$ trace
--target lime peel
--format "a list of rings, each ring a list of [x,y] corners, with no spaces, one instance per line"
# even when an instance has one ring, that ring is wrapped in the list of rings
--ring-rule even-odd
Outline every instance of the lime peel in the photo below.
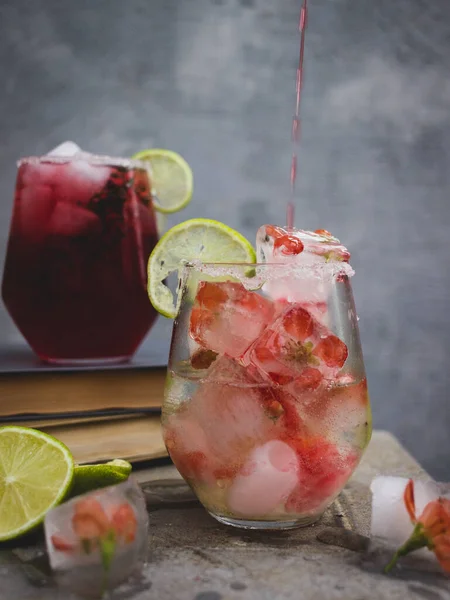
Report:
[[[153,149],[143,150],[133,155],[132,159],[139,160],[147,165],[152,185],[152,193],[154,197],[153,204],[155,211],[166,214],[170,214],[181,210],[187,206],[191,200],[193,193],[193,174],[189,165],[181,155],[173,151],[159,148],[151,148]]]
[[[128,478],[132,470],[132,465],[127,461],[120,459],[115,459],[105,463],[81,465],[76,465],[74,470],[73,485],[70,492],[71,497],[75,496],[108,486],[115,485],[124,481]]]
[[[70,490],[73,478],[74,464],[71,452],[62,442],[47,434],[35,429],[17,426],[2,426],[0,432],[0,541],[11,540],[29,532],[42,523],[47,512],[62,502]]]
[[[249,241],[238,232],[218,221],[198,218],[186,221],[173,227],[163,235],[151,253],[148,263],[148,293],[151,303],[159,313],[169,318],[175,318],[178,312],[180,298],[179,294],[175,305],[173,294],[164,282],[170,274],[178,272],[183,262],[192,262],[198,260],[203,262],[220,263],[256,263],[256,257],[255,250]]]

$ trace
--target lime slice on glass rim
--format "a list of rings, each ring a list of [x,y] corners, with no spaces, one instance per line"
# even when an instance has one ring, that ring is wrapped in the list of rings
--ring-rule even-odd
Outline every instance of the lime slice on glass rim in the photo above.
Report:
[[[151,303],[159,313],[169,318],[175,318],[178,311],[178,306],[174,301],[173,294],[164,282],[169,275],[177,272],[183,262],[189,262],[199,260],[203,262],[230,263],[256,263],[256,257],[255,250],[249,241],[238,232],[220,222],[214,220],[198,218],[186,221],[173,227],[163,235],[151,253],[148,263],[148,293]]]
[[[47,434],[31,428],[15,426],[2,426],[0,430],[0,541],[11,540],[30,531],[40,524],[49,510],[62,502],[70,490],[74,471],[74,462],[70,451],[64,444]]]
[[[186,207],[189,203],[192,197],[193,191],[193,174],[189,165],[182,156],[175,152],[163,149],[148,149],[136,153],[132,158],[148,164],[152,186],[153,203],[156,211],[167,214],[176,212]]]
[[[73,485],[70,491],[70,497],[82,494],[105,487],[118,484],[126,480],[132,472],[132,465],[127,461],[120,459],[115,459],[106,463],[98,464],[76,465],[74,470]]]

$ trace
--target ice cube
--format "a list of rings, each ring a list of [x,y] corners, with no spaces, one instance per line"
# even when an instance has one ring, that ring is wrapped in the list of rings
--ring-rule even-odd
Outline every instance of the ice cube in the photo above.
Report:
[[[252,363],[265,378],[277,384],[285,385],[297,380],[300,387],[313,389],[317,388],[323,378],[334,378],[343,366],[348,356],[347,345],[314,318],[311,313],[298,304],[290,304],[265,332],[250,348],[243,358],[245,363]]]
[[[59,198],[69,203],[86,206],[96,194],[101,194],[115,170],[114,168],[105,165],[91,164],[88,159],[80,158],[59,166],[58,176],[55,182],[56,188],[56,192]]]
[[[78,145],[71,141],[67,141],[62,143],[48,153],[48,156],[55,156],[70,157],[75,155],[81,152],[81,148]]]
[[[148,526],[148,517],[144,496],[137,482],[132,477],[126,482],[76,497],[49,511],[45,518],[44,524],[46,543],[50,564],[60,585],[82,595],[100,596],[106,579],[107,588],[111,589],[124,581],[140,569],[146,558]],[[105,555],[112,558],[108,569],[104,568]]]
[[[247,291],[242,284],[227,282],[220,283],[202,282],[199,286],[190,318],[190,336],[204,348],[232,357],[238,357],[242,355],[262,332],[272,319],[275,309],[272,303],[255,292]]]
[[[274,263],[279,262],[285,263],[290,262],[301,265],[310,265],[334,261],[348,262],[350,258],[350,252],[341,244],[339,240],[324,230],[318,230],[314,232],[295,229],[286,229],[272,225],[264,225],[258,230],[256,239],[257,255],[258,262]]]
[[[327,301],[330,294],[332,284],[341,272],[352,274],[351,268],[342,264],[348,262],[350,255],[348,251],[337,239],[326,231],[314,232],[294,229],[288,230],[272,225],[265,225],[258,230],[256,240],[257,256],[258,262],[275,263],[281,263],[299,268],[292,273],[277,272],[276,278],[272,277],[263,287],[264,292],[271,298],[275,300],[284,299],[290,302],[303,303],[307,309],[314,313],[315,317],[325,324],[327,320]]]
[[[66,238],[94,236],[102,232],[102,226],[100,220],[95,214],[83,208],[63,202],[57,202],[54,210],[48,224],[48,231],[52,237]]]
[[[53,211],[56,201],[53,189],[49,185],[38,184],[34,185],[28,185],[17,190],[14,214],[14,230],[24,238],[28,244],[39,243],[45,238],[47,231],[47,226]]]
[[[399,546],[407,540],[413,531],[413,527],[404,502],[404,494],[408,479],[403,477],[387,476],[378,476],[373,479],[370,488],[372,492],[372,505],[371,534],[376,537],[382,538],[395,546]],[[441,490],[438,484],[431,480],[421,481],[415,480],[414,485],[414,494],[416,509],[416,516],[419,517],[428,503],[438,498]]]
[[[28,161],[21,164],[19,172],[18,188],[24,190],[32,197],[35,193],[35,189],[39,186],[45,186],[51,189],[54,198],[63,201],[74,204],[87,206],[94,195],[101,193],[113,171],[112,167],[101,164],[90,164],[88,159],[80,156],[64,162],[50,162],[50,157],[46,161],[45,157],[39,162]]]
[[[253,379],[247,370],[232,360],[221,356],[211,366],[207,376],[201,383],[191,399],[184,408],[168,419],[166,436],[173,436],[172,446],[176,455],[174,461],[182,475],[206,481],[230,478],[235,474],[242,464],[247,454],[256,446],[276,436],[276,426],[269,409],[272,398],[269,390]]]
[[[228,491],[227,502],[229,510],[235,515],[250,518],[260,518],[275,511],[282,506],[297,484],[299,475],[299,463],[295,451],[287,444],[278,440],[272,440],[254,449],[237,475]]]
[[[354,380],[351,376],[345,375],[337,379],[331,386],[327,386],[323,391],[322,396],[323,401],[321,405],[316,407],[315,417],[328,432],[328,438],[340,446],[350,445],[355,446],[363,450],[368,444],[370,437],[371,412],[367,387],[367,382],[365,378],[359,381]]]
[[[57,180],[61,165],[48,162],[26,162],[20,165],[18,175],[18,189],[29,189],[31,194],[37,186],[46,186],[53,189],[54,184]]]
[[[322,436],[287,437],[285,441],[296,451],[300,467],[300,477],[297,485],[288,499],[286,505],[286,511],[301,514],[316,514],[322,511],[339,493],[351,475],[358,461],[356,454],[352,452],[343,452],[335,445]]]
[[[163,431],[164,440],[171,459],[182,476],[187,480],[213,482],[216,477],[220,465],[210,448],[207,436],[201,425],[190,414],[189,410],[182,409],[167,418],[164,424]]]

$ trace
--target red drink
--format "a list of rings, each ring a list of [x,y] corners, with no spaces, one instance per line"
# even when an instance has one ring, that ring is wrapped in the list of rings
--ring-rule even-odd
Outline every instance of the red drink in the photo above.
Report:
[[[157,314],[148,300],[146,266],[149,255],[158,240],[158,236],[151,195],[148,173],[138,162],[79,154],[72,158],[50,157],[24,159],[19,163],[14,208],[5,266],[2,291],[4,303],[17,326],[37,355],[45,361],[62,363],[87,362],[113,362],[125,360],[134,353],[155,320]]]

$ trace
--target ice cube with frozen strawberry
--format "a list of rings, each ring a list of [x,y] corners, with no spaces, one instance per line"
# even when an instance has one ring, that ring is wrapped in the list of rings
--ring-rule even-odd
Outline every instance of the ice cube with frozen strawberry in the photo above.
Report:
[[[176,412],[168,417],[165,426],[165,441],[172,459],[182,475],[189,479],[211,482],[220,479],[230,478],[237,472],[246,456],[252,449],[277,435],[276,419],[271,411],[276,398],[267,388],[260,388],[247,370],[232,359],[223,356],[216,359],[202,383],[189,401]]]
[[[336,445],[321,436],[298,437],[288,436],[283,440],[295,451],[299,464],[299,475],[297,483],[286,502],[285,508],[287,512],[302,514],[318,514],[342,489],[356,467],[358,460],[357,454],[350,450],[345,452]]]
[[[220,354],[235,358],[240,357],[261,334],[269,324],[274,316],[275,310],[273,303],[259,294],[246,290],[242,283],[228,282],[209,282],[205,281],[200,283],[190,317],[190,336],[202,347]]]
[[[274,271],[275,275],[263,287],[264,292],[271,298],[276,301],[282,300],[301,303],[321,322],[326,324],[328,317],[328,308],[327,304],[332,286],[336,279],[345,275],[349,276],[354,273],[348,263],[351,255],[336,237],[324,230],[318,230],[314,232],[295,229],[286,229],[273,225],[264,225],[258,230],[256,238],[257,257],[258,262],[280,264],[287,266]],[[295,278],[289,270],[289,269],[295,269]]]
[[[286,229],[273,225],[264,225],[258,229],[256,240],[258,261],[270,263],[277,262],[294,262],[298,264],[306,265],[321,262],[337,261],[348,262],[350,258],[350,253],[340,242],[337,238],[324,229],[317,230],[313,232],[299,229]]]
[[[244,360],[246,364],[252,363],[266,379],[280,385],[290,384],[295,381],[298,387],[306,389],[316,389],[320,384],[323,378],[327,379],[335,376],[343,366],[348,356],[348,350],[346,344],[314,318],[309,311],[297,304],[290,304],[253,345],[245,355]]]

